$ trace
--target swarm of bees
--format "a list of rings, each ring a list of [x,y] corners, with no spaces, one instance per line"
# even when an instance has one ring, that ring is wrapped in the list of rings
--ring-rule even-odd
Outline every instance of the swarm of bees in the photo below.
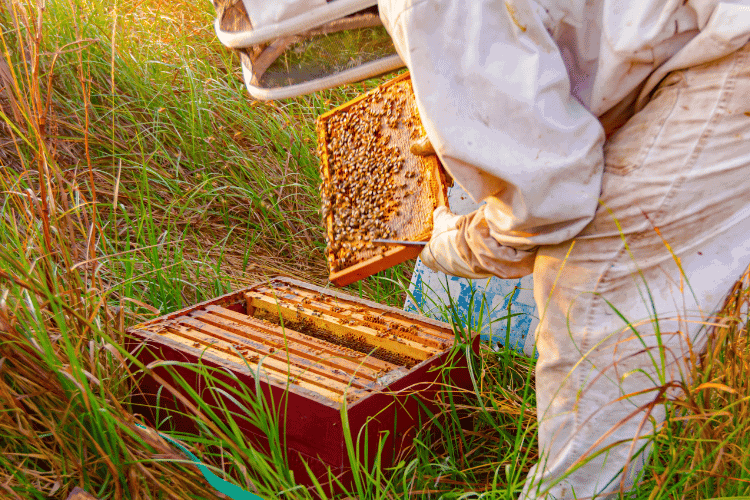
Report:
[[[393,138],[406,134],[409,140],[419,138],[423,133],[417,110],[407,84],[376,88],[368,97],[317,122],[318,136],[327,138],[319,146],[319,156],[327,159],[327,173],[321,161],[321,192],[323,221],[327,228],[327,254],[332,272],[346,268],[365,258],[386,252],[387,247],[373,243],[374,239],[403,237],[398,231],[397,219],[408,218],[405,200],[416,192],[423,179],[417,162],[408,163],[403,151]]]

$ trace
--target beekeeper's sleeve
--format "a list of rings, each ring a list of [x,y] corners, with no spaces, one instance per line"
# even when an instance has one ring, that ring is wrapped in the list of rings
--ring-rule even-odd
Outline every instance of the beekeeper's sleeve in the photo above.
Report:
[[[426,0],[379,0],[381,17],[401,57],[410,69],[417,105],[427,134],[444,165],[457,182],[477,201],[488,201],[465,226],[482,227],[487,238],[504,247],[528,249],[541,244],[555,244],[574,237],[592,218],[596,209],[601,185],[604,134],[600,122],[571,95],[569,78],[559,50],[544,25],[544,12],[528,0],[490,1]],[[494,242],[466,239],[467,231],[456,231],[455,247],[471,251],[491,248]]]

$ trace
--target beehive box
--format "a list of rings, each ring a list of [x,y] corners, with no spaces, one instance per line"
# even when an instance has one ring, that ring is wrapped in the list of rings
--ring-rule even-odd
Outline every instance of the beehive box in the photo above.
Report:
[[[419,156],[410,153],[410,144],[425,135],[419,116],[411,85],[409,74],[404,74],[319,117],[316,125],[317,129],[322,183],[321,201],[327,241],[327,256],[331,282],[343,286],[417,256],[422,246],[387,246],[371,241],[382,238],[410,241],[428,241],[432,231],[432,213],[437,206],[447,204],[446,180],[437,155]]]
[[[441,384],[446,381],[453,387],[472,387],[465,360],[461,354],[448,358],[454,342],[454,333],[449,325],[379,304],[286,278],[277,278],[130,328],[129,350],[164,380],[171,380],[166,369],[157,367],[160,361],[201,362],[208,367],[229,370],[254,393],[256,373],[267,401],[272,401],[286,432],[281,441],[286,443],[289,465],[299,483],[311,484],[302,462],[306,462],[319,480],[325,481],[327,467],[346,480],[350,469],[346,451],[340,411],[345,401],[352,438],[356,442],[361,430],[360,447],[364,457],[374,457],[379,437],[387,436],[381,465],[386,468],[411,441],[424,410],[420,403],[429,408]],[[140,383],[141,402],[148,415],[160,396],[160,406],[184,411],[184,406],[164,391],[154,377],[146,376]],[[218,404],[204,380],[186,367],[177,367],[178,371],[206,403]],[[235,421],[247,438],[263,448],[268,438],[244,418]],[[171,418],[176,426],[189,428],[189,420],[174,412]],[[242,410],[228,399],[221,402],[241,416]],[[451,370],[433,370],[450,360]],[[224,376],[225,383],[235,386],[238,382]],[[472,340],[473,350],[479,349],[476,335]],[[182,396],[191,399],[184,390]]]

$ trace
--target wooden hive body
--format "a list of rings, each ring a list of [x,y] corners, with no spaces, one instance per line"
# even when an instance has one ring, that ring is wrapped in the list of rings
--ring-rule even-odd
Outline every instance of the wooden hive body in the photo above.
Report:
[[[289,466],[300,484],[311,484],[302,461],[307,463],[319,480],[325,481],[328,468],[346,481],[350,467],[345,444],[341,410],[345,400],[352,440],[358,442],[363,456],[373,459],[380,438],[386,438],[381,466],[388,467],[403,449],[410,445],[417,426],[424,422],[424,409],[434,406],[433,400],[441,383],[448,382],[455,387],[472,388],[464,356],[460,354],[451,356],[455,336],[449,325],[351,296],[280,277],[130,328],[129,348],[143,364],[154,366],[153,373],[170,382],[166,368],[158,368],[159,361],[200,362],[206,367],[230,370],[237,379],[219,375],[219,379],[233,387],[238,381],[254,393],[257,381],[266,399],[273,407],[284,430],[282,440],[286,445]],[[152,417],[158,394],[160,405],[184,411],[185,406],[170,396],[152,376],[144,376],[139,385],[145,415]],[[265,449],[268,437],[242,415],[246,412],[223,396],[220,402],[238,416],[234,420],[250,441]],[[216,405],[217,395],[195,371],[179,366],[176,370],[204,401]],[[192,431],[190,420],[173,411],[172,424]],[[478,336],[472,337],[472,348],[478,350]],[[451,370],[434,369],[450,363]],[[185,390],[181,397],[192,400]]]

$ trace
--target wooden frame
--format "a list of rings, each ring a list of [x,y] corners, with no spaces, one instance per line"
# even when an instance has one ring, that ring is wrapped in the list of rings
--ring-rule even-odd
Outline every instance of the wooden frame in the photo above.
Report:
[[[382,254],[371,257],[340,270],[334,270],[331,265],[332,257],[330,252],[327,256],[331,270],[329,280],[338,286],[344,286],[352,283],[416,257],[420,254],[422,247],[394,245]],[[355,105],[372,97],[378,90],[382,90],[410,79],[410,74],[407,72],[384,83],[377,88],[325,113],[318,118],[318,141],[321,146],[321,171],[326,183],[331,181],[331,167],[329,163],[329,153],[327,147],[328,140],[324,123],[331,117],[346,111]],[[403,154],[417,159],[418,164],[425,170],[429,169],[432,177],[436,180],[431,186],[433,190],[432,195],[435,200],[435,207],[448,205],[446,175],[438,157],[434,155],[427,157],[416,157],[407,151],[402,151]],[[333,215],[329,212],[325,221],[327,233],[331,239],[333,224]],[[431,231],[425,230],[420,239],[429,239]],[[426,229],[431,226],[431,219],[425,223]],[[427,216],[432,217],[432,212]]]

